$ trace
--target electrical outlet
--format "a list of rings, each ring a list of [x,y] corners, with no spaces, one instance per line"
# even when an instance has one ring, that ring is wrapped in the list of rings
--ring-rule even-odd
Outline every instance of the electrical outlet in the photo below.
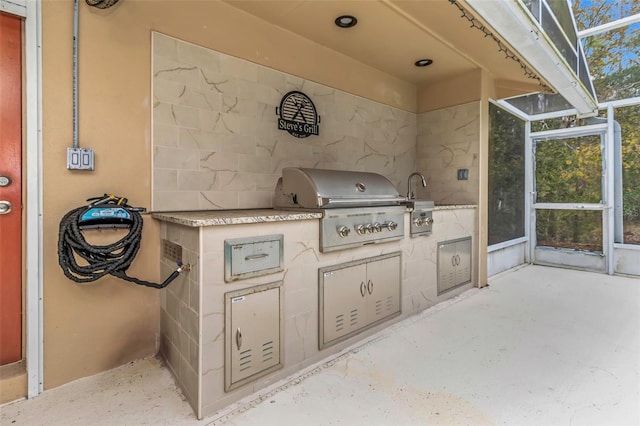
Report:
[[[468,180],[469,176],[469,170],[467,169],[458,169],[457,172],[457,179],[460,180]]]
[[[69,147],[67,150],[67,169],[72,170],[87,170],[91,171],[94,170],[94,153],[92,149],[74,148]]]

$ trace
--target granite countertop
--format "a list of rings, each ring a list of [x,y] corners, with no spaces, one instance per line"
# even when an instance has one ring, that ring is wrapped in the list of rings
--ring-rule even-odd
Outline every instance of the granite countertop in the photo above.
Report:
[[[216,210],[200,211],[178,212],[157,212],[151,213],[152,217],[159,220],[170,222],[193,227],[259,223],[270,222],[290,221],[314,219],[320,219],[324,215],[320,212],[297,211],[270,209],[242,209],[240,210]]]
[[[445,204],[439,204],[441,205],[437,205],[432,209],[435,210],[447,210],[466,209],[473,209],[477,208],[477,205],[473,205]]]
[[[152,212],[151,215],[154,219],[193,227],[208,226],[216,226],[240,224],[253,224],[257,223],[291,221],[321,219],[323,216],[323,212],[270,209],[267,208],[263,209],[214,210],[200,211],[170,212]],[[473,205],[437,205],[432,209],[435,211],[444,210],[467,209],[477,208]]]

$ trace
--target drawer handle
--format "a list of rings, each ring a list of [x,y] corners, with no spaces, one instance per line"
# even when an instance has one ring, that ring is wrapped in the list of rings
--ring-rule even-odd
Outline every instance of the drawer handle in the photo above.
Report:
[[[373,291],[373,283],[370,279],[367,284],[367,288],[369,295],[371,295]]]
[[[365,283],[363,282],[361,282],[360,290],[362,297],[365,297],[366,290]]]
[[[245,257],[245,260],[253,260],[267,257],[270,256],[266,253],[260,253],[262,254],[257,254],[249,255]]]
[[[237,328],[236,335],[236,341],[237,349],[240,350],[242,343],[242,334],[240,328]]]

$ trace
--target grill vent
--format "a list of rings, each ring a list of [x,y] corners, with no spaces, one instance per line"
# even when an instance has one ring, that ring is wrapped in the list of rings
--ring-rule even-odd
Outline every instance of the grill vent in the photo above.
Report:
[[[240,369],[239,369],[241,372],[251,368],[252,364],[252,351],[251,349],[247,349],[247,350],[240,352]]]
[[[388,296],[386,300],[386,310],[389,311],[393,310],[394,308],[394,301],[393,296]]]
[[[336,331],[341,331],[344,327],[344,315],[342,314],[336,316],[336,320],[335,323],[336,327]]]
[[[357,324],[358,322],[358,309],[355,309],[351,311],[350,316],[350,325],[353,326]]]
[[[383,310],[383,301],[381,300],[376,300],[375,305],[375,312],[376,316],[381,315]]]
[[[272,340],[263,344],[262,353],[262,362],[264,363],[269,361],[273,359],[273,348],[274,344]]]
[[[183,260],[182,255],[182,246],[165,239],[162,239],[162,252],[164,257],[173,262],[178,262]]]

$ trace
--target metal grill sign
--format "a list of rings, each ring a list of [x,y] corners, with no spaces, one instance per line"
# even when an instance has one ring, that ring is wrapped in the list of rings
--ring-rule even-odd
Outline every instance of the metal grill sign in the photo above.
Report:
[[[305,138],[311,135],[319,135],[319,128],[320,118],[317,114],[315,106],[309,97],[300,91],[289,91],[282,99],[279,107],[276,108],[276,113],[279,117],[278,122],[278,129],[286,131],[293,136],[299,138]]]

